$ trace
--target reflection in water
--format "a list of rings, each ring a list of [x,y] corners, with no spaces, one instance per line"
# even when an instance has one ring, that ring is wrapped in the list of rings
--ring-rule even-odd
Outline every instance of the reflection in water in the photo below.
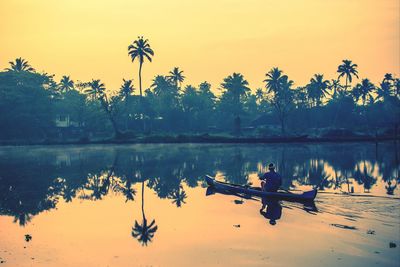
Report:
[[[260,214],[264,216],[265,218],[269,220],[270,225],[275,225],[277,220],[281,219],[282,211],[282,207],[279,200],[275,199],[271,199],[263,198],[262,201],[262,206],[260,210]],[[264,210],[266,206],[266,211],[264,211]]]
[[[59,201],[71,202],[75,199],[90,201],[100,200],[109,195],[123,195],[126,201],[135,201],[136,191],[135,187],[141,183],[142,189],[142,222],[135,221],[131,234],[145,245],[153,238],[157,228],[155,221],[146,219],[144,208],[144,197],[145,185],[156,193],[159,198],[170,199],[173,205],[180,208],[190,197],[183,188],[199,186],[205,174],[218,175],[224,177],[226,181],[238,184],[249,184],[256,175],[265,171],[262,167],[271,162],[276,162],[277,169],[283,178],[283,188],[290,189],[307,185],[318,185],[319,190],[339,192],[398,195],[399,169],[397,145],[389,144],[381,144],[376,148],[371,144],[335,144],[330,145],[158,145],[106,146],[64,147],[42,148],[38,147],[22,148],[4,147],[0,149],[0,215],[12,215],[21,226],[27,225],[32,217],[43,211],[55,208]],[[267,207],[266,216],[271,217]]]
[[[151,242],[154,235],[158,228],[159,227],[155,224],[155,220],[153,219],[149,225],[146,217],[144,209],[144,192],[145,188],[144,185],[144,181],[142,181],[142,207],[141,205],[142,211],[142,222],[140,225],[136,219],[134,225],[132,229],[132,236],[138,240],[143,246],[147,246],[148,242]]]

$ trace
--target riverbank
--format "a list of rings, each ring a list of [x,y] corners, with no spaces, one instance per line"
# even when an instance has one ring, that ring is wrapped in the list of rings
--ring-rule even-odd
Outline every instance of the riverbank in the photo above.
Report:
[[[85,138],[79,139],[56,139],[34,140],[0,140],[0,145],[4,146],[9,145],[66,145],[89,144],[134,144],[181,143],[238,143],[249,144],[276,143],[323,143],[327,142],[334,143],[359,142],[372,142],[395,141],[400,140],[400,136],[355,136],[321,137],[310,137],[306,135],[284,137],[280,136],[270,137],[250,137],[246,136],[240,137],[202,134],[204,135],[145,135],[132,138],[114,138],[92,139]]]

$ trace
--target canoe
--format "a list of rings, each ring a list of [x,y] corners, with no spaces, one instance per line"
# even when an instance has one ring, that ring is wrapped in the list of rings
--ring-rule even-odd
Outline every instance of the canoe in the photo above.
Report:
[[[217,189],[235,193],[259,197],[264,198],[272,198],[290,201],[302,202],[313,201],[317,194],[317,190],[312,190],[299,193],[295,193],[287,191],[270,192],[262,191],[260,188],[243,186],[234,184],[226,183],[219,181],[217,181],[212,177],[206,174],[205,179],[209,186]]]

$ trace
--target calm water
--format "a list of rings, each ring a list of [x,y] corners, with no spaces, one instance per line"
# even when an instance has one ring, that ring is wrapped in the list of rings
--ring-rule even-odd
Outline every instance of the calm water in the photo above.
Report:
[[[392,266],[400,266],[400,222],[399,147],[391,143],[377,145],[373,144],[275,145],[155,145],[16,147],[0,147],[0,266]],[[317,184],[320,190],[313,208],[300,204],[284,202],[270,204],[270,212],[260,213],[261,202],[256,199],[244,199],[237,196],[216,194],[206,196],[206,187],[202,178],[205,174],[216,175],[218,179],[243,184],[258,184],[258,176],[269,162],[274,162],[284,178],[283,187],[287,189],[307,189]],[[271,213],[277,221],[276,225],[270,225]]]

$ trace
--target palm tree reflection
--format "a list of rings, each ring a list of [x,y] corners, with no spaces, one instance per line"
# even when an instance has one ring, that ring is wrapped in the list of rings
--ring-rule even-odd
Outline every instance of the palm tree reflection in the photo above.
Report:
[[[181,184],[178,189],[176,189],[169,193],[168,198],[174,200],[171,202],[177,206],[177,207],[181,207],[182,203],[184,204],[186,203],[185,200],[187,197],[187,195],[182,186]]]
[[[151,242],[154,235],[158,228],[156,224],[154,219],[148,224],[147,218],[146,218],[144,210],[144,179],[142,182],[142,222],[140,225],[137,220],[135,220],[134,227],[132,227],[132,236],[138,240],[142,245],[143,246],[147,246],[148,242]]]

